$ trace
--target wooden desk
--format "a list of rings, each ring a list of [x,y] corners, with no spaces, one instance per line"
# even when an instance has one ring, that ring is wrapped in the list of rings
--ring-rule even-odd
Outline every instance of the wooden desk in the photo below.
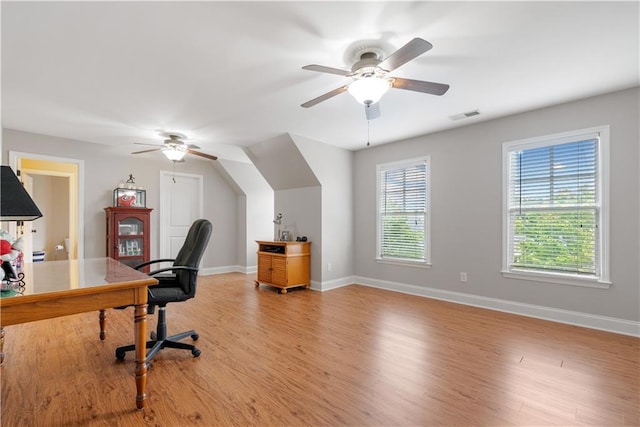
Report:
[[[145,361],[146,355],[147,299],[148,285],[156,284],[157,280],[109,258],[96,258],[79,260],[42,262],[25,265],[25,286],[18,295],[0,297],[0,364],[3,360],[4,330],[5,326],[121,306],[135,305],[134,317],[135,353],[136,405],[140,410],[145,406],[147,369]]]

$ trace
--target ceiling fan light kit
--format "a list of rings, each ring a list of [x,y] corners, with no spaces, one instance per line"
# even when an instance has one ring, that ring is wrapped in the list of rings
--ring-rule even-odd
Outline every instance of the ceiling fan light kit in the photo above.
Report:
[[[176,162],[181,161],[186,154],[186,151],[180,150],[179,148],[175,147],[171,147],[171,148],[163,150],[163,154],[170,160]]]
[[[369,77],[364,77],[356,80],[348,86],[348,92],[360,103],[365,105],[377,103],[388,90],[391,86],[390,80],[373,76]]]

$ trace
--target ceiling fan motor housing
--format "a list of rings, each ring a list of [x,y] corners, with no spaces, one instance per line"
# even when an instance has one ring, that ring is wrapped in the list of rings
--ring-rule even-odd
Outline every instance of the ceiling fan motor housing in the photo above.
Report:
[[[178,139],[166,139],[164,140],[164,144],[165,144],[173,146],[178,146],[185,145],[183,141]]]
[[[376,74],[378,63],[380,65],[381,59],[377,53],[373,52],[365,52],[360,55],[360,60],[355,63],[352,67],[351,71],[356,75],[363,77],[370,76]]]

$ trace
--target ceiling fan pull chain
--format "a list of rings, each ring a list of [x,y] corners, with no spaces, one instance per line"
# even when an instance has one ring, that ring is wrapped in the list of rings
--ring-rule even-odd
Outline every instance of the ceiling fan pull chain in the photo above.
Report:
[[[367,147],[371,146],[370,145],[370,120],[367,120]]]

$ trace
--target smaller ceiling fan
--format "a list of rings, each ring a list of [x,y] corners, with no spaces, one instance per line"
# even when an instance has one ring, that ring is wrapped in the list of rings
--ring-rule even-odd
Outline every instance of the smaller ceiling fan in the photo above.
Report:
[[[136,143],[134,144],[154,146],[158,148],[156,148],[134,152],[131,154],[138,154],[156,151],[162,151],[168,159],[174,162],[180,162],[184,161],[183,158],[186,154],[191,154],[203,157],[212,160],[217,160],[216,156],[211,155],[195,150],[202,148],[200,146],[185,143],[186,136],[176,132],[162,132],[161,136],[168,139],[165,139],[163,144],[158,144]]]
[[[352,66],[351,71],[313,64],[301,67],[306,70],[328,73],[349,77],[355,80],[349,83],[304,103],[300,105],[306,109],[346,91],[353,95],[356,100],[365,106],[365,112],[368,120],[378,118],[380,114],[377,103],[389,88],[395,88],[425,93],[440,96],[447,92],[449,85],[440,83],[407,79],[389,76],[389,73],[431,49],[432,44],[420,38],[415,38],[384,59],[380,50],[375,48],[363,48],[358,61]]]

